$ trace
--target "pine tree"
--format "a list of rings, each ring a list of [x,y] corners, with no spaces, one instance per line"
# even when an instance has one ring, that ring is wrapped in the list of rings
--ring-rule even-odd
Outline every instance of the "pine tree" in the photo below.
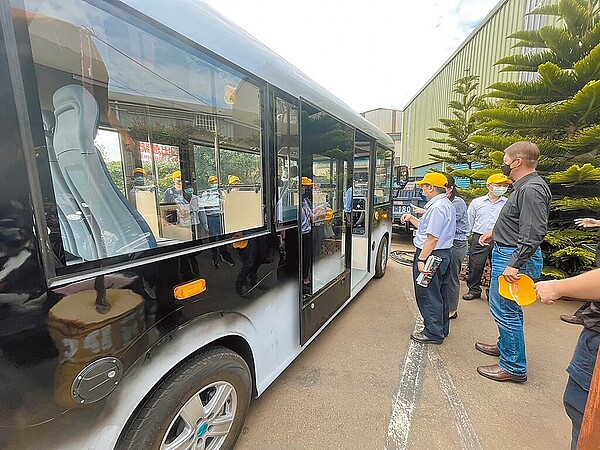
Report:
[[[600,20],[599,0],[560,0],[555,4],[541,6],[528,14],[545,15],[555,20],[555,25],[549,25],[537,30],[520,31],[508,37],[518,40],[513,47],[530,49],[529,53],[520,53],[500,59],[496,64],[504,65],[503,71],[517,72],[534,74],[531,81],[494,83],[488,97],[501,99],[498,106],[475,113],[475,118],[482,121],[483,131],[470,138],[470,142],[482,145],[494,150],[502,150],[516,141],[529,140],[539,145],[542,154],[538,169],[552,185],[554,197],[551,229],[545,239],[546,262],[553,265],[545,268],[544,274],[555,277],[562,277],[591,268],[594,260],[593,252],[582,247],[582,243],[593,242],[594,238],[591,233],[572,229],[573,218],[598,214],[600,202]]]
[[[432,160],[445,163],[449,166],[448,173],[455,177],[469,178],[470,187],[460,192],[469,199],[486,193],[484,182],[490,174],[498,172],[501,161],[502,155],[490,155],[488,149],[483,145],[469,141],[468,138],[474,135],[480,127],[481,120],[477,120],[473,115],[476,111],[489,108],[484,96],[477,93],[479,82],[479,76],[468,74],[454,82],[453,92],[457,94],[457,99],[449,102],[448,106],[454,118],[439,118],[442,126],[428,128],[430,130],[443,135],[443,137],[427,139],[441,145],[432,148],[436,152],[429,155]]]

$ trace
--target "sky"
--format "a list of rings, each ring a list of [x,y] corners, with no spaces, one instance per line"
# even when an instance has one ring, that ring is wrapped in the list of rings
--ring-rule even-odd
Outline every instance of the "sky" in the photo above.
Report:
[[[402,109],[447,60],[464,40],[492,10],[500,0],[296,0],[204,0],[211,6],[251,34],[354,109],[361,112],[377,108],[389,108]]]

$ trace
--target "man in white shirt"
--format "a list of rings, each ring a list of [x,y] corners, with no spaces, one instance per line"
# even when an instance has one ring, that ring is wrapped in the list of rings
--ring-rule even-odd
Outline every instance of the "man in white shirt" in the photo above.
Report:
[[[481,298],[482,291],[481,286],[481,278],[485,267],[486,261],[491,258],[491,251],[494,246],[481,246],[479,243],[479,237],[494,227],[499,214],[507,199],[504,195],[512,181],[502,173],[498,173],[488,177],[487,182],[488,193],[471,201],[468,210],[469,225],[473,233],[469,254],[469,269],[466,282],[469,289],[468,293],[462,296],[463,300],[471,300]]]

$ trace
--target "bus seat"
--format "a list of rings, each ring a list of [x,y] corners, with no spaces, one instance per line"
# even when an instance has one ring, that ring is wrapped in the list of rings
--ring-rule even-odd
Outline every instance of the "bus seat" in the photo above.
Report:
[[[105,164],[94,144],[94,139],[98,129],[99,117],[99,109],[96,100],[86,89],[79,85],[71,84],[60,88],[53,94],[54,116],[54,129],[49,147],[50,164],[60,220],[61,230],[66,251],[85,260],[91,260],[134,252],[156,247],[156,242],[150,228],[140,215],[128,202],[119,190],[110,176]]]

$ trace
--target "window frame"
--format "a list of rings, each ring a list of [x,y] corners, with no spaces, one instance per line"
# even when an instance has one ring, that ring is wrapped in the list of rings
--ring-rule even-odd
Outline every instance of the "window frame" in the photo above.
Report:
[[[258,88],[260,96],[258,108],[260,115],[261,173],[263,209],[266,213],[262,226],[244,230],[244,239],[270,234],[272,212],[268,200],[271,188],[268,182],[271,174],[269,159],[269,135],[272,131],[268,124],[270,88],[267,82],[160,23],[125,5],[118,6],[102,0],[83,0],[88,7],[95,8],[181,51],[200,58],[226,71],[236,72]],[[243,238],[233,238],[233,233],[221,235],[215,242],[201,243],[197,240],[186,241],[176,244],[89,261],[67,265],[64,256],[60,226],[51,231],[46,220],[36,222],[36,231],[44,257],[45,277],[49,287],[69,282],[73,282],[112,272],[116,269],[123,270],[235,242]],[[20,23],[13,18],[14,34],[29,45],[19,47],[18,61],[22,73],[24,97],[27,104],[26,116],[29,122],[20,124],[23,131],[31,137],[32,148],[28,150],[36,154],[37,169],[29,170],[32,189],[38,195],[32,195],[34,213],[42,216],[46,219],[50,211],[43,205],[48,203],[55,212],[56,198],[52,181],[43,127],[41,106],[38,91],[38,78],[36,73],[32,47],[26,20]],[[12,0],[13,5],[26,9],[24,0]],[[53,249],[59,242],[61,254],[57,254]]]

